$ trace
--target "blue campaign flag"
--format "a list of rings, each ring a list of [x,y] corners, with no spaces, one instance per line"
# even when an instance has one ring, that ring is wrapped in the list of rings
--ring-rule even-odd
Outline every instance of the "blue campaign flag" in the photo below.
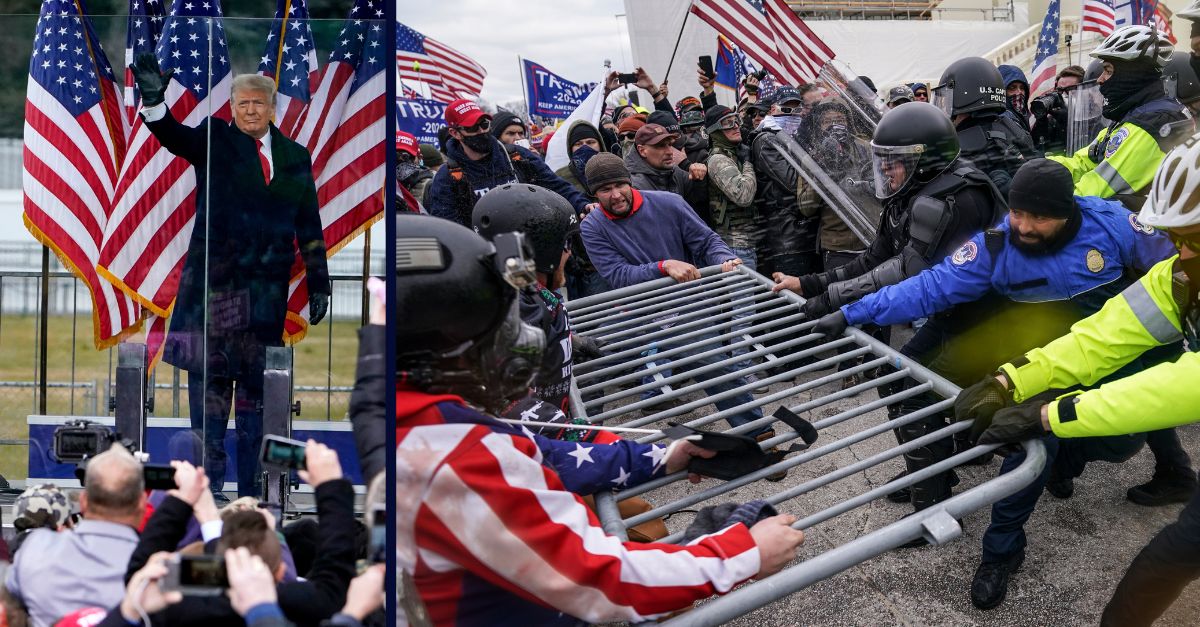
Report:
[[[396,113],[397,129],[413,135],[420,143],[438,146],[438,131],[445,126],[445,115],[446,104],[433,100],[421,98],[396,98]]]
[[[557,119],[565,119],[579,106],[595,87],[595,83],[587,84],[577,84],[547,70],[544,66],[523,58],[523,69],[527,92],[529,115]]]

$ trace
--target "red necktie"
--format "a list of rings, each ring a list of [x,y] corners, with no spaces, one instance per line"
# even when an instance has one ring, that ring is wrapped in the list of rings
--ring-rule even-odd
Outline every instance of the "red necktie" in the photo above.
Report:
[[[265,155],[262,150],[263,146],[263,141],[256,139],[257,152],[261,167],[263,176],[265,183],[269,185],[271,179],[270,172],[270,165]]]

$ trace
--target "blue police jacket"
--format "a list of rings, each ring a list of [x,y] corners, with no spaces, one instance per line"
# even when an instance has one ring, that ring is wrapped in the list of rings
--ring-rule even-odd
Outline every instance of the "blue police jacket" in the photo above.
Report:
[[[896,324],[934,315],[956,305],[975,301],[992,291],[1014,302],[1039,303],[1070,300],[1080,304],[1087,314],[1097,310],[1106,300],[1158,262],[1176,253],[1168,237],[1143,224],[1118,201],[1078,196],[1074,198],[1081,210],[1081,224],[1075,237],[1056,251],[1040,254],[1023,251],[1009,242],[1010,225],[1006,217],[993,230],[991,251],[987,244],[989,237],[986,233],[978,234],[937,265],[899,283],[882,289],[842,308],[848,324]]]

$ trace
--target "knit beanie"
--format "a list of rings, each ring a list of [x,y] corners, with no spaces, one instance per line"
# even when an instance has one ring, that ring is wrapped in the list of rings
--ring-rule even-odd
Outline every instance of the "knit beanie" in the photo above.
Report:
[[[647,124],[657,124],[663,126],[670,134],[680,134],[679,122],[673,113],[661,110],[656,110],[647,117]]]
[[[716,105],[705,110],[704,123],[707,131],[711,134],[715,133],[720,130],[719,125],[720,121],[727,117],[735,114],[732,110],[725,106],[721,105]]]
[[[585,168],[585,177],[588,182],[589,191],[593,194],[603,186],[612,183],[630,183],[631,179],[629,170],[621,158],[611,153],[603,152],[596,155],[589,160]]]
[[[420,144],[419,147],[421,158],[425,166],[431,168],[444,164],[444,158],[441,152],[434,146],[427,144]]]
[[[1078,210],[1074,198],[1074,184],[1070,171],[1064,166],[1050,159],[1040,158],[1029,161],[1020,167],[1011,181],[1009,193],[1009,207],[1043,217],[1065,219],[1072,217]]]
[[[596,129],[589,124],[584,123],[580,123],[572,126],[567,137],[567,147],[569,151],[576,142],[581,140],[590,138],[601,142],[601,138]]]
[[[618,131],[620,134],[631,133],[636,133],[646,122],[645,116],[639,114],[628,118],[621,122],[618,127]]]
[[[506,128],[515,125],[519,125],[526,129],[524,121],[514,113],[502,109],[497,112],[492,121],[491,130],[491,134],[498,139]]]

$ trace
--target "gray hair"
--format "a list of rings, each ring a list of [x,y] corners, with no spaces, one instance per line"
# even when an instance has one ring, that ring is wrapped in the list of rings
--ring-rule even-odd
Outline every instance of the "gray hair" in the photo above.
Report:
[[[232,80],[231,95],[241,91],[253,91],[268,94],[271,105],[274,105],[276,98],[276,88],[273,79],[259,74],[239,74]]]

